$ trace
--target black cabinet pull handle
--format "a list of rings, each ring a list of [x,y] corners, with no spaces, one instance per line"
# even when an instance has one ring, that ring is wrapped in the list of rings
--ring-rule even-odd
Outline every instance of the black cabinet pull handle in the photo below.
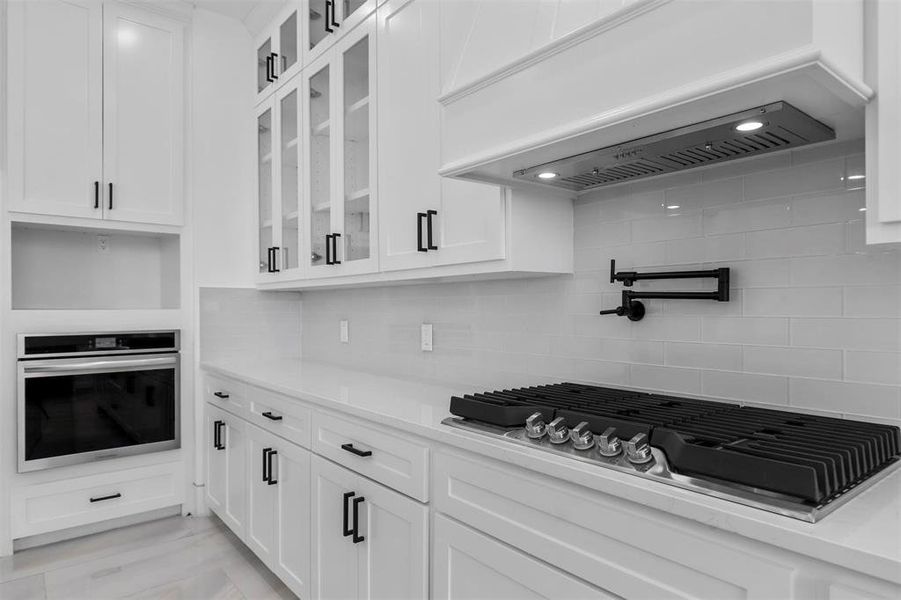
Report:
[[[95,180],[94,185],[94,209],[98,209],[100,206],[100,182]]]
[[[333,13],[334,8],[332,0],[326,0],[325,9],[324,30],[329,33],[333,33],[335,31],[330,27],[330,23],[335,19],[332,15],[331,17],[330,8]]]
[[[227,393],[218,391],[213,393],[213,395],[221,399],[227,399],[231,396]]]
[[[332,265],[339,265],[343,262],[337,259],[338,253],[338,240],[341,236],[341,233],[332,234],[332,256],[333,254],[332,261]]]
[[[325,243],[326,265],[331,265],[332,261],[330,251],[331,234],[325,234]]]
[[[360,496],[353,499],[353,535],[352,540],[355,545],[365,540],[365,536],[359,535],[359,517],[358,510],[361,503],[365,501],[364,497]]]
[[[270,464],[268,460],[268,455],[272,450],[272,448],[262,448],[262,482],[269,483],[270,479],[270,475],[269,470]]]
[[[109,183],[108,184],[109,193],[108,204],[108,209],[111,210],[113,209],[113,183],[111,182]]]
[[[270,55],[266,57],[266,78],[267,82],[274,82],[273,75],[273,65],[272,56]]]
[[[94,503],[114,499],[121,498],[123,494],[119,493],[115,493],[110,495],[97,497],[91,497],[89,502]]]
[[[266,411],[261,413],[263,417],[275,421],[281,421],[284,417],[280,415],[275,415],[270,411]]]
[[[272,254],[273,258],[272,262],[273,264],[272,273],[277,273],[281,271],[278,267],[278,255],[281,247],[272,247]]]
[[[423,244],[423,220],[427,218],[427,214],[422,212],[417,212],[417,250],[420,252],[427,252],[428,250]]]
[[[277,456],[278,452],[270,448],[266,459],[268,468],[268,485],[275,485],[279,482],[273,478],[273,464],[272,460],[274,456]]]
[[[334,27],[340,27],[340,25],[336,20],[336,5],[334,0],[331,0],[332,5],[331,18],[331,25]]]
[[[343,496],[343,527],[342,531],[344,538],[353,534],[353,529],[350,528],[348,523],[349,511],[348,500],[355,495],[355,492],[346,492]]]
[[[225,445],[222,441],[221,431],[225,424],[224,421],[216,420],[213,425],[214,429],[214,449],[221,450],[225,449]]]
[[[268,247],[270,248],[267,248],[267,271],[268,273],[272,273],[272,247]]]
[[[368,450],[361,450],[354,447],[352,443],[341,444],[342,449],[355,455],[361,457],[368,457],[372,455],[372,451]]]
[[[433,210],[427,210],[428,221],[427,224],[427,248],[430,250],[436,250],[439,248],[433,242],[433,221],[432,217],[438,215],[437,211]]]
[[[279,57],[278,53],[272,52],[270,56],[272,67],[272,77],[275,81],[280,77],[276,72],[276,61]]]

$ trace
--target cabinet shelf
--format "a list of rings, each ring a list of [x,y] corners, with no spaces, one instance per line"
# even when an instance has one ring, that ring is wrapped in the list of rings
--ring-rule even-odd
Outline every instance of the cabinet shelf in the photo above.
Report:
[[[312,212],[320,212],[328,210],[331,208],[331,203],[328,201],[317,204],[312,204]]]
[[[284,219],[289,222],[293,221],[297,221],[299,216],[299,212],[297,211],[291,211],[293,212],[286,213]]]
[[[312,132],[314,136],[324,136],[329,133],[330,125],[330,120],[326,120],[313,127]]]
[[[271,163],[272,159],[272,152],[265,154],[260,157],[260,164],[267,164]]]
[[[299,140],[298,137],[294,137],[294,138],[285,143],[285,149],[289,149],[296,148]]]
[[[347,108],[346,113],[349,115],[359,111],[364,110],[368,107],[369,103],[369,97],[368,95],[357,101],[352,104]]]
[[[359,190],[348,193],[345,198],[346,202],[349,203],[362,199],[367,198],[370,194],[369,188],[366,188]]]

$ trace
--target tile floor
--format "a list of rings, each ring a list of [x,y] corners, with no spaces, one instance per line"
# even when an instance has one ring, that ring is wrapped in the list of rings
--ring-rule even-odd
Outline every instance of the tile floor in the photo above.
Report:
[[[104,600],[113,598],[183,600],[285,600],[296,598],[242,543],[215,518],[191,517],[172,517],[18,552],[12,557],[0,558],[0,600]]]

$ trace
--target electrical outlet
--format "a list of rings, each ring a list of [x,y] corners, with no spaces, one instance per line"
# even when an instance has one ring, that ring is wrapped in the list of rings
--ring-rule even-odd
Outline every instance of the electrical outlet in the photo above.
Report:
[[[97,253],[109,253],[109,237],[106,235],[97,235]]]
[[[340,339],[339,337],[341,343],[349,343],[349,328],[347,320],[341,320],[340,323]]]
[[[429,323],[423,323],[421,326],[421,350],[425,352],[431,352],[433,349],[433,326]]]

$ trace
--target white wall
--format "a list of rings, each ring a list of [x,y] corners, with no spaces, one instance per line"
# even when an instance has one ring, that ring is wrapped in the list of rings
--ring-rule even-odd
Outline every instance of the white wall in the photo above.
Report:
[[[256,139],[252,114],[255,98],[255,54],[249,33],[241,22],[204,10],[194,10],[192,50],[191,102],[192,136],[191,150],[192,176],[191,194],[193,203],[195,279],[196,286],[252,286],[256,267],[255,233],[249,223],[253,223],[254,173]]]
[[[573,380],[694,394],[883,420],[901,424],[901,249],[863,246],[863,180],[848,180],[845,176],[863,172],[862,144],[856,143],[807,149],[605,189],[576,202],[575,275],[533,280],[445,284],[303,293],[303,356],[408,376],[433,377],[464,382],[475,390],[561,380]],[[727,266],[732,268],[732,301],[648,301],[648,315],[638,323],[596,312],[619,305],[621,286],[609,284],[609,260],[614,257],[620,270],[677,270]],[[713,280],[638,282],[636,289],[713,289]],[[434,323],[434,353],[419,351],[419,323]],[[350,344],[338,343],[339,319],[349,319]]]

